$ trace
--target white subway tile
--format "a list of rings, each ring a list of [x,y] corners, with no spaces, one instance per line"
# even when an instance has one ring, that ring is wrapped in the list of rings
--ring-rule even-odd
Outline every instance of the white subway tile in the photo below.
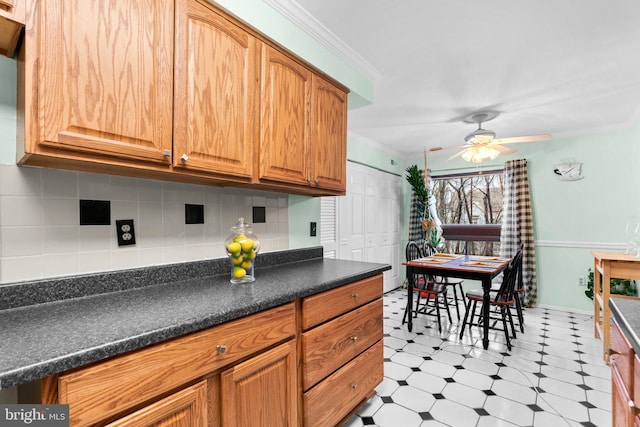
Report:
[[[142,226],[149,226],[154,225],[161,226],[163,222],[163,207],[162,203],[158,202],[140,202],[138,207],[139,217],[139,224]]]
[[[204,204],[205,196],[204,186],[198,185],[185,185],[184,192],[184,203],[191,204]]]
[[[81,172],[79,175],[79,199],[96,200],[110,200],[111,192],[110,176],[105,174],[101,174]]]
[[[253,196],[252,198],[252,202],[251,206],[259,206],[263,207],[266,206],[267,198],[263,196]]]
[[[165,264],[178,263],[185,262],[186,258],[186,250],[184,244],[179,246],[165,246],[164,250],[163,259]]]
[[[41,169],[32,167],[20,167],[13,165],[0,165],[0,196],[10,195],[21,196],[40,196],[42,192]]]
[[[288,222],[288,207],[279,207],[278,212],[278,221],[281,222]]]
[[[42,193],[43,197],[62,197],[79,199],[78,172],[67,171],[55,169],[43,168],[41,172],[42,176]]]
[[[206,247],[204,243],[200,244],[187,244],[185,248],[185,257],[186,261],[193,261],[206,259]]]
[[[163,189],[161,181],[149,180],[144,180],[142,179],[138,181],[138,197],[139,201],[154,202],[162,202],[163,194]]]
[[[164,246],[164,242],[162,230],[162,225],[141,225],[140,227],[136,227],[136,245],[141,248],[155,248]],[[161,261],[162,257],[161,255],[157,262]]]
[[[205,240],[204,224],[186,224],[185,227],[185,241],[186,245],[200,245],[204,244]]]
[[[46,254],[42,256],[43,268],[43,275],[46,277],[57,277],[62,276],[75,275],[79,273],[79,255],[78,251],[73,253]]]
[[[0,248],[2,252],[2,258],[11,257],[21,257],[42,255],[43,251],[43,231],[42,227],[2,227],[0,230]]]
[[[42,198],[38,196],[5,196],[0,199],[0,226],[43,226],[43,217]]]
[[[134,227],[137,226],[138,220],[138,202],[132,201],[111,201],[111,223],[114,225],[116,220],[134,219]]]
[[[139,253],[140,267],[148,266],[152,266],[164,264],[163,259],[164,249],[161,247],[154,247],[150,248],[139,248]]]
[[[111,251],[80,251],[78,258],[78,270],[80,274],[82,274],[109,271],[111,268]]]
[[[98,226],[90,225],[88,226],[80,226],[79,231],[79,242],[80,246],[79,249],[81,253],[99,251],[109,251],[112,246],[112,241],[117,239],[114,228],[110,226]]]
[[[135,246],[123,246],[111,251],[111,270],[119,270],[133,268],[140,266],[139,257],[139,252]]]
[[[115,176],[111,176],[110,187],[110,200],[131,201],[138,201],[138,179],[126,177]]]
[[[80,226],[47,226],[43,228],[43,254],[76,253],[79,251],[79,233]]]
[[[163,204],[184,204],[185,200],[185,184],[181,183],[169,182],[163,182]]]
[[[78,226],[80,221],[79,207],[79,203],[78,199],[64,198],[54,198],[46,197],[42,199],[42,204],[44,207],[43,218],[45,226]]]
[[[43,277],[43,266],[42,255],[37,256],[24,256],[12,258],[13,257],[8,258],[4,257],[0,259],[0,278],[3,283],[18,281],[39,279]]]

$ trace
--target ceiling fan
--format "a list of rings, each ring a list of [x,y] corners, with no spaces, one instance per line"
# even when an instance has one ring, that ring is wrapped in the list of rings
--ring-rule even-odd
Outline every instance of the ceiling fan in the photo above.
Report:
[[[494,159],[500,154],[511,154],[517,151],[513,148],[504,146],[504,144],[527,142],[546,140],[551,138],[551,134],[544,134],[496,139],[495,132],[482,128],[482,124],[488,121],[495,119],[500,113],[493,111],[481,111],[470,115],[462,120],[467,123],[475,123],[479,126],[476,130],[466,135],[464,145],[448,148],[463,148],[461,150],[449,158],[448,160],[461,156],[465,160],[474,163],[479,163],[488,160]],[[431,151],[435,151],[440,150],[437,148]]]

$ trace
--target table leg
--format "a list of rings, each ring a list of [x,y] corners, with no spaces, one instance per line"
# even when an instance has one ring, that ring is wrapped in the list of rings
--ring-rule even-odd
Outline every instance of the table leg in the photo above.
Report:
[[[593,290],[594,310],[594,334],[595,338],[601,338],[599,329],[601,320],[600,303],[602,295],[601,296],[600,287],[601,282],[600,263],[596,257],[594,260],[594,286]]]
[[[491,279],[482,279],[483,297],[483,304],[482,308],[483,324],[483,347],[485,350],[488,349],[489,341],[489,328],[490,318],[489,320],[490,312],[490,297]]]
[[[411,332],[412,330],[413,308],[412,309],[413,301],[413,287],[412,278],[414,277],[413,272],[413,268],[409,266],[406,267],[407,289],[407,302],[405,312],[405,317],[407,317],[408,331]],[[404,325],[404,317],[402,322]]]
[[[603,358],[608,364],[609,356],[607,351],[610,345],[611,325],[611,314],[609,306],[611,272],[610,265],[610,261],[604,261],[603,266],[602,283],[601,281],[602,291],[602,301],[603,321],[602,325],[603,333]]]

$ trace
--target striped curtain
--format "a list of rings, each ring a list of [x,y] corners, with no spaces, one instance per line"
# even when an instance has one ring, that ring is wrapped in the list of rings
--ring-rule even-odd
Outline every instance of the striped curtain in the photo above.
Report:
[[[501,257],[510,258],[514,256],[521,242],[523,245],[523,282],[526,288],[524,302],[527,307],[534,307],[537,302],[537,291],[536,268],[532,211],[526,159],[506,161],[504,169],[503,216],[503,223],[501,229],[501,244],[500,253]]]
[[[414,241],[420,244],[424,237],[424,232],[422,231],[421,212],[418,212],[415,207],[416,205],[416,196],[412,190],[410,215],[409,224],[409,241]],[[424,170],[420,170],[420,172],[424,177]]]

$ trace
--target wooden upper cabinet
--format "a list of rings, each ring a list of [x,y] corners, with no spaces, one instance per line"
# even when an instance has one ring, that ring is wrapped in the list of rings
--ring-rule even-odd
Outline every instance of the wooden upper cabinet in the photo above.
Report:
[[[242,177],[250,180],[253,170],[253,145],[257,141],[258,95],[259,52],[256,38],[197,0],[177,0],[176,7],[175,101],[174,106],[174,166],[202,171]]]
[[[166,13],[174,8],[172,0],[49,0],[32,2],[36,16],[29,21],[37,29],[27,28],[27,72],[38,87],[35,91],[28,76],[25,95],[31,115],[25,139],[25,151],[29,154],[47,154],[79,159],[106,156],[129,160],[170,163],[172,143],[173,55],[173,13]]]
[[[262,54],[261,95],[262,110],[259,155],[259,179],[264,180],[276,181],[285,183],[306,185],[311,180],[308,153],[310,140],[309,123],[312,82],[312,72],[286,55],[267,45],[263,45]]]
[[[324,79],[313,75],[313,91],[311,125],[312,129],[311,146],[311,176],[313,185],[321,188],[335,190],[344,192],[346,188],[346,140],[347,118],[347,96],[345,92]]]
[[[0,0],[0,54],[10,57],[14,56],[15,50],[23,27],[25,23],[25,0]]]

